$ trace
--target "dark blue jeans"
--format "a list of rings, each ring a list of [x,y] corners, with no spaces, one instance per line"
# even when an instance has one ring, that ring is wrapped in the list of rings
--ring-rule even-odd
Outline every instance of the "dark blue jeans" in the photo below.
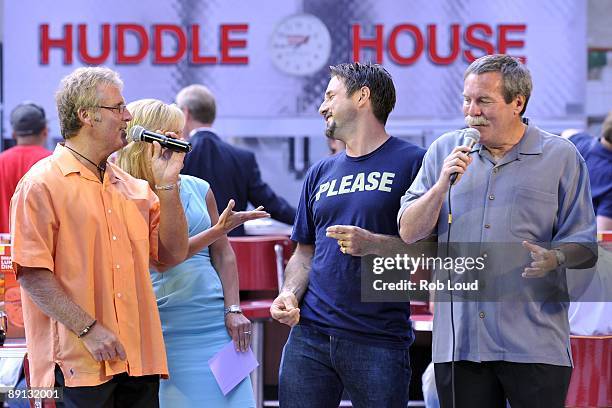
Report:
[[[368,345],[327,335],[309,326],[297,325],[292,330],[283,351],[279,377],[279,402],[281,408],[338,408],[344,388],[351,399],[353,407],[360,408],[406,408],[409,398],[409,383],[411,375],[409,349],[394,349]]]

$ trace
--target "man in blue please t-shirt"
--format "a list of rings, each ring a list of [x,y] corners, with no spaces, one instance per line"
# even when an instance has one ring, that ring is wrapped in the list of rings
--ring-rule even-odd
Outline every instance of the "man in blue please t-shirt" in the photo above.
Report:
[[[292,327],[281,361],[279,388],[279,402],[281,407],[337,407],[345,388],[355,406],[405,407],[408,402],[408,387],[411,373],[408,349],[414,338],[410,320],[409,303],[361,303],[360,265],[362,256],[404,247],[399,237],[395,216],[399,208],[401,197],[417,174],[425,151],[417,146],[388,135],[385,130],[385,123],[395,104],[395,90],[390,74],[379,65],[351,63],[331,67],[331,78],[319,111],[326,120],[326,136],[346,143],[346,151],[322,160],[309,169],[303,188],[291,239],[297,242],[297,249],[287,265],[284,284],[270,311],[274,319]]]

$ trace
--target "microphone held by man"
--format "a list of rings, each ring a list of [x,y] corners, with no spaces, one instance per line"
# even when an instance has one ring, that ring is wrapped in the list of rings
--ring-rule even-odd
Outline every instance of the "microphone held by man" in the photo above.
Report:
[[[162,134],[150,131],[141,126],[133,126],[130,130],[130,138],[134,141],[140,141],[150,143],[157,142],[164,148],[179,152],[187,153],[191,151],[192,147],[191,143],[182,140],[169,137]]]
[[[463,142],[461,146],[469,149],[465,154],[469,156],[469,153],[474,146],[480,139],[480,132],[476,129],[472,128],[468,128],[464,130],[464,138]],[[456,182],[459,175],[459,172],[453,172],[450,177],[450,183],[452,186]]]

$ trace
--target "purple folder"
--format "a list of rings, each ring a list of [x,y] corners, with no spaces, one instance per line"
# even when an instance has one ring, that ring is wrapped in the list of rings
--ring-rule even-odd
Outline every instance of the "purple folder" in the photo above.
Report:
[[[236,351],[233,341],[231,341],[225,346],[207,362],[223,394],[226,395],[237,385],[251,373],[259,364],[250,347],[246,352],[242,352]]]

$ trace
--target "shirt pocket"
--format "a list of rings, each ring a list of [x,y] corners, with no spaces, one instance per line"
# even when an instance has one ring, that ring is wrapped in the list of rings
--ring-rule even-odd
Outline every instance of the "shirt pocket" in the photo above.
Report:
[[[531,188],[518,187],[513,198],[510,221],[510,228],[512,235],[524,239],[537,242],[550,242],[552,239],[552,235],[558,207],[558,201],[555,194],[536,190]]]

